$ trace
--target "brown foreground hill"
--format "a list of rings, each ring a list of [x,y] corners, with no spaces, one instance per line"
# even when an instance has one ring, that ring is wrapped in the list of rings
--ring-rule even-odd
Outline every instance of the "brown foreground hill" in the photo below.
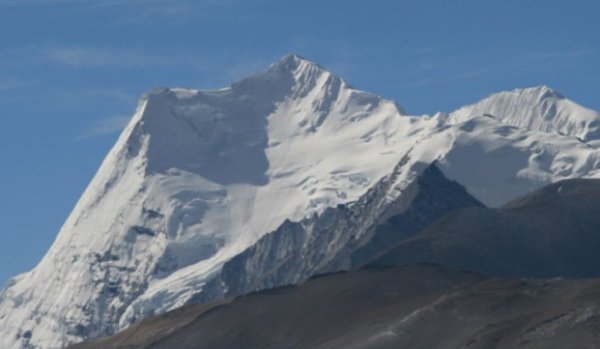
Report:
[[[484,277],[474,273],[449,270],[431,265],[413,265],[390,268],[367,268],[359,271],[333,274],[315,278],[302,285],[278,288],[231,299],[191,306],[143,321],[112,337],[73,346],[72,349],[163,348],[193,349],[338,348],[408,348],[439,349],[468,348],[600,348],[600,280],[528,279],[504,279]]]

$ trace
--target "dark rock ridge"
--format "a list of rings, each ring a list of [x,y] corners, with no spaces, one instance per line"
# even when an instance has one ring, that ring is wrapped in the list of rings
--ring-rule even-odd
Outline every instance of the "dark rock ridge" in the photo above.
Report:
[[[287,221],[275,231],[263,237],[254,245],[225,264],[219,276],[208,283],[193,302],[200,302],[225,296],[238,295],[258,290],[302,282],[314,275],[340,270],[350,270],[362,265],[382,249],[410,237],[446,213],[461,208],[473,206],[482,207],[481,203],[468,194],[462,186],[445,178],[441,171],[433,164],[416,171],[421,173],[406,187],[398,198],[390,202],[387,195],[394,189],[396,178],[401,171],[414,170],[407,169],[408,155],[397,166],[391,175],[384,178],[355,203],[326,209],[323,213],[298,222]]]
[[[474,207],[459,210],[448,214],[411,238],[400,242],[371,260],[371,265],[394,265],[426,262],[498,276],[523,277],[568,277],[573,278],[600,277],[600,201],[600,179],[573,179],[555,183],[516,199],[497,209]]]

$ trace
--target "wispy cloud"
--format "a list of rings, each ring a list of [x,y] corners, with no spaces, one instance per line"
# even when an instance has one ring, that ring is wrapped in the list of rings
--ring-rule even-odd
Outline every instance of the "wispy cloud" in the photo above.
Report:
[[[424,86],[433,85],[441,83],[446,83],[466,80],[478,78],[488,73],[491,70],[487,68],[482,68],[469,71],[462,72],[457,74],[451,75],[440,76],[424,78],[411,83],[403,84],[404,87],[419,86]]]
[[[116,66],[128,67],[137,66],[160,66],[168,64],[169,60],[164,57],[159,57],[130,50],[125,50],[109,48],[88,47],[78,46],[70,47],[49,47],[39,50],[40,57],[49,61],[76,68],[87,67]]]
[[[581,48],[566,48],[561,50],[543,51],[535,51],[523,54],[522,57],[530,58],[535,59],[562,58],[566,58],[581,57],[591,54],[592,50]]]
[[[120,48],[108,46],[65,45],[50,43],[11,48],[0,51],[0,62],[5,65],[15,66],[48,63],[74,68],[98,68],[102,67],[125,68],[171,67],[175,65],[201,69],[205,67],[205,62],[193,55],[187,55],[176,52],[153,52],[145,49],[131,48]]]
[[[116,116],[108,117],[94,124],[87,130],[77,137],[77,140],[83,140],[100,137],[113,134],[118,132],[122,130],[127,124],[132,117],[126,116],[118,115]]]
[[[37,5],[50,5],[67,4],[84,6],[92,4],[115,5],[119,4],[124,5],[132,5],[144,3],[162,3],[170,1],[185,1],[183,0],[0,0],[0,5],[7,6],[14,6]]]
[[[0,5],[10,5],[14,6],[34,4],[63,4],[86,5],[90,4],[109,5],[137,5],[146,4],[153,5],[151,4],[196,3],[206,5],[233,4],[243,2],[243,0],[0,0]],[[275,1],[277,0],[252,0],[255,2],[264,2]]]
[[[104,103],[107,103],[112,106],[118,106],[121,108],[130,108],[122,114],[128,114],[128,112],[132,112],[141,92],[134,92],[125,90],[115,87],[98,88],[85,86],[79,86],[77,89],[72,86],[57,86],[44,94],[47,105],[51,105],[55,110],[68,111],[79,110],[79,108],[88,108],[91,106],[98,106]],[[117,113],[122,113],[117,110]]]
[[[10,80],[6,80],[8,81],[4,81],[0,82],[0,92],[4,92],[13,90],[32,85],[33,83],[28,81]]]
[[[284,1],[282,0],[0,0],[0,9],[5,10],[22,8],[43,7],[48,16],[60,15],[75,16],[85,16],[96,15],[103,16],[110,14],[103,23],[108,26],[124,26],[144,24],[150,24],[155,25],[157,20],[163,23],[180,23],[192,20],[196,21],[200,19],[205,20],[234,21],[239,22],[240,18],[247,14],[237,14],[229,10],[233,5],[252,3],[262,3],[272,1]]]
[[[525,67],[546,63],[566,61],[571,62],[576,59],[579,59],[591,56],[595,53],[593,50],[582,48],[563,48],[565,49],[553,50],[540,50],[523,53],[514,57],[507,62],[510,64],[520,67]]]
[[[419,54],[428,54],[433,53],[439,50],[439,47],[437,46],[424,46],[426,47],[422,47],[415,49],[415,52]]]

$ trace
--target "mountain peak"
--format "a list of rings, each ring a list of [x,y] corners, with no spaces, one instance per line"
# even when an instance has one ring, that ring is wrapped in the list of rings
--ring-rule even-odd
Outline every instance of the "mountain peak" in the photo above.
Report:
[[[304,58],[294,53],[291,53],[284,56],[269,66],[267,70],[254,76],[255,77],[271,79],[275,77],[286,78],[292,78],[297,81],[305,83],[325,74],[332,77],[336,80],[342,80],[333,74],[326,68],[314,62]],[[251,80],[254,77],[250,77]]]
[[[287,64],[298,64],[301,62],[309,62],[305,58],[295,53],[288,53],[278,60],[276,63]]]
[[[600,139],[600,114],[594,111],[581,106],[566,98],[556,91],[544,85],[534,87],[517,89],[496,93],[474,104],[463,107],[453,112],[450,117],[453,122],[462,122],[481,115],[490,115],[504,123],[523,128],[568,136],[577,137],[587,142]]]
[[[549,98],[564,99],[564,96],[557,91],[551,88],[546,85],[533,86],[535,87],[515,89],[510,92],[518,95],[522,94],[526,94],[530,95],[537,96],[540,101]]]
[[[282,70],[287,70],[292,71],[303,65],[308,65],[320,68],[320,69],[325,70],[324,68],[313,62],[308,60],[301,56],[297,54],[293,53],[289,53],[284,56],[271,65],[269,69],[270,70],[274,68]]]

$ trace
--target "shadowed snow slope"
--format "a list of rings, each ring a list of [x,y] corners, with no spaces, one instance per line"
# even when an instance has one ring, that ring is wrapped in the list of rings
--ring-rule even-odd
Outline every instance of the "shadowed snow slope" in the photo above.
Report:
[[[109,334],[151,314],[165,312],[188,302],[221,268],[224,263],[288,220],[297,221],[339,204],[355,202],[377,183],[398,169],[384,202],[393,203],[426,165],[436,160],[445,176],[462,184],[477,200],[494,207],[513,197],[559,179],[599,176],[600,151],[568,134],[561,120],[587,120],[595,114],[557,96],[549,99],[560,116],[543,121],[556,127],[536,126],[538,114],[531,112],[545,106],[548,99],[523,98],[507,110],[506,118],[515,115],[521,122],[507,126],[506,119],[477,116],[478,112],[497,114],[494,102],[459,117],[408,117],[396,103],[355,89],[320,66],[290,54],[260,73],[220,90],[154,89],[143,97],[136,112],[65,223],[50,250],[36,268],[11,280],[0,295],[0,348],[59,348],[74,342]],[[586,126],[569,128],[580,138],[592,139],[593,119]]]

